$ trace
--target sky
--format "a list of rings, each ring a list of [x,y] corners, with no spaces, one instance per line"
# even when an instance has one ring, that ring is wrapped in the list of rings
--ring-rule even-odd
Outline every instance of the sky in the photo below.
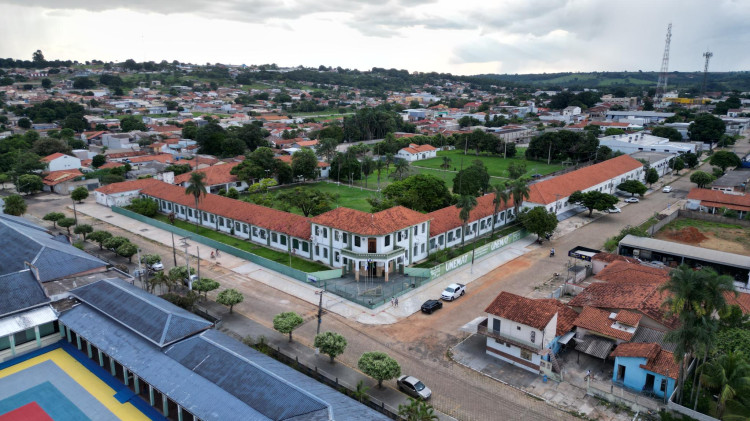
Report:
[[[0,57],[31,59],[32,52],[41,49],[47,59],[122,61],[131,58],[137,61],[162,60],[196,63],[252,64],[275,63],[281,66],[337,66],[367,70],[375,66],[425,72],[436,71],[464,75],[488,73],[536,73],[606,71],[660,71],[667,27],[673,24],[669,71],[703,71],[703,52],[709,49],[714,53],[709,69],[713,71],[750,70],[750,0],[331,0],[0,0]]]

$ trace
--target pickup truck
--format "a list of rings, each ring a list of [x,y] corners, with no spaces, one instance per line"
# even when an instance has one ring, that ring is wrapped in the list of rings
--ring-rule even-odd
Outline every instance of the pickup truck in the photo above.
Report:
[[[452,301],[461,296],[465,295],[465,284],[453,283],[448,286],[441,294],[441,298],[446,301]]]

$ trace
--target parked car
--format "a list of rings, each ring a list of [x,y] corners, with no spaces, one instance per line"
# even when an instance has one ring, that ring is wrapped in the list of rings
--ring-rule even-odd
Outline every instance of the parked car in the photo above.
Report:
[[[150,269],[152,271],[162,271],[164,268],[163,263],[160,261],[147,266],[149,270]]]
[[[611,208],[604,211],[607,213],[621,213],[621,209],[615,206],[614,206]]]
[[[543,176],[544,175],[540,174],[536,173],[538,174],[533,174],[532,177],[534,179],[542,178]]]
[[[191,274],[190,276],[190,280],[186,279],[188,278],[183,279],[183,281],[184,285],[188,286],[189,285],[189,281],[192,281],[194,284],[199,279],[197,275],[195,274]]]
[[[441,309],[443,305],[441,301],[439,300],[430,299],[425,302],[421,307],[422,312],[427,314],[431,314],[435,311]]]
[[[670,186],[664,186],[662,190],[662,192],[666,193],[670,193],[672,191],[672,187]]]
[[[431,396],[431,390],[424,385],[420,380],[412,376],[405,375],[398,378],[397,382],[398,388],[411,396],[420,399],[429,399]]]
[[[447,301],[452,301],[461,296],[465,295],[465,284],[454,283],[447,286],[443,292],[442,291],[441,298]]]
[[[639,199],[634,197],[629,197],[624,200],[624,202],[629,203],[639,203]]]

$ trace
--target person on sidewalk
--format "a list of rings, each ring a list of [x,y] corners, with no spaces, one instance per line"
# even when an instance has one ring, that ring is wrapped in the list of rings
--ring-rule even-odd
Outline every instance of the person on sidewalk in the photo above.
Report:
[[[398,303],[398,298],[396,297],[394,301],[395,302],[395,306],[398,307],[399,301]]]
[[[391,301],[391,307],[394,307],[395,303],[394,305],[394,297],[391,297],[390,303]]]

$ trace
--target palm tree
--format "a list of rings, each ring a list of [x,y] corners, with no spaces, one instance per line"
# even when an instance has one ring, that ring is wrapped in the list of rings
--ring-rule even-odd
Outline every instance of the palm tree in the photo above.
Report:
[[[526,184],[526,180],[520,177],[519,179],[512,181],[510,185],[510,194],[514,203],[514,215],[517,216],[521,205],[524,199],[528,199],[530,196],[530,187]]]
[[[386,153],[385,156],[385,160],[386,170],[388,173],[390,164],[394,162],[394,154],[392,153]]]
[[[196,212],[198,217],[198,223],[196,226],[196,233],[198,230],[198,228],[202,222],[201,215],[199,209],[199,203],[201,196],[205,196],[207,193],[207,189],[204,181],[205,173],[199,172],[193,172],[189,179],[189,186],[185,190],[185,194],[193,195],[195,199],[196,208]]]
[[[374,168],[377,172],[377,190],[380,191],[381,172],[385,165],[383,161],[381,159],[377,159],[374,164]]]
[[[394,178],[398,180],[402,180],[409,176],[410,169],[409,162],[401,158],[395,165],[394,172],[390,175]]]
[[[501,206],[506,206],[509,200],[510,200],[510,196],[508,192],[504,183],[499,183],[491,187],[491,189],[494,195],[493,201],[494,207],[494,212],[492,222],[492,227],[491,238],[493,238],[495,229],[497,215]]]
[[[398,410],[398,415],[403,419],[407,421],[431,421],[439,419],[437,415],[435,414],[432,406],[424,401],[411,398],[409,398],[409,404],[400,404]]]
[[[455,206],[460,209],[459,216],[463,223],[462,228],[462,248],[464,245],[465,239],[465,235],[467,223],[469,219],[471,211],[476,207],[477,201],[475,197],[470,195],[463,195],[459,197],[459,198]]]
[[[724,411],[729,403],[737,397],[744,397],[750,390],[750,365],[747,361],[747,358],[742,351],[734,351],[721,356],[706,364],[704,371],[701,375],[700,382],[711,390],[716,391],[718,396],[716,412],[716,417],[722,419],[729,419],[729,417],[722,418]]]
[[[675,344],[674,357],[679,368],[678,375],[678,388],[679,392],[676,401],[678,403],[682,402],[682,395],[684,387],[685,363],[686,359],[691,355],[695,349],[695,345],[701,338],[702,329],[698,326],[699,322],[693,313],[685,313],[680,319],[681,323],[676,329],[668,332],[665,336],[664,341]]]
[[[450,157],[446,156],[444,156],[442,157],[443,163],[439,166],[445,170],[447,170],[450,168],[451,164],[452,161]]]

